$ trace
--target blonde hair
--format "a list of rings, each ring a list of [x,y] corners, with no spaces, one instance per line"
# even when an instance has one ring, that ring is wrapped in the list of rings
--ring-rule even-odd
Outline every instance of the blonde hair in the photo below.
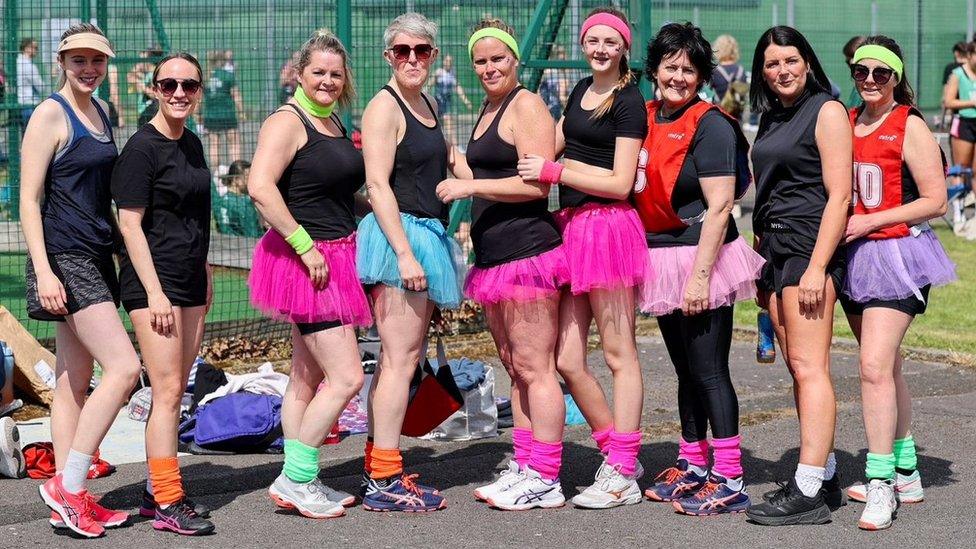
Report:
[[[502,20],[497,18],[487,17],[479,21],[472,30],[471,35],[478,31],[487,28],[495,28],[505,32],[517,39],[513,28]],[[519,56],[512,51],[513,54],[517,60]],[[511,47],[506,46],[511,52]]]
[[[105,37],[104,33],[95,25],[90,23],[76,23],[67,28],[59,38],[62,41],[73,35],[85,33],[92,33]],[[62,68],[57,87],[59,89],[63,87],[67,80],[66,73]],[[64,61],[64,52],[59,52],[58,57],[59,61]],[[36,46],[37,42],[30,38]],[[25,49],[22,46],[21,50]]]
[[[616,96],[619,92],[633,81],[633,76],[629,68],[628,56],[625,50],[620,60],[619,67],[619,77],[610,94],[597,108],[590,117],[590,120],[596,120],[602,117],[608,113],[612,107]],[[601,13],[606,13],[614,16],[625,22],[629,25],[629,21],[625,13],[612,7],[601,7],[593,10],[586,16],[589,17]]]
[[[728,34],[724,34],[719,36],[715,39],[714,46],[715,55],[720,63],[724,61],[738,62],[740,58],[740,52],[738,43],[735,38]]]
[[[331,52],[340,56],[343,61],[343,68],[345,75],[345,79],[342,91],[337,101],[341,107],[347,107],[352,104],[356,92],[348,52],[337,36],[327,29],[322,28],[315,31],[299,50],[299,55],[295,67],[300,76],[310,63],[312,54],[318,51]]]

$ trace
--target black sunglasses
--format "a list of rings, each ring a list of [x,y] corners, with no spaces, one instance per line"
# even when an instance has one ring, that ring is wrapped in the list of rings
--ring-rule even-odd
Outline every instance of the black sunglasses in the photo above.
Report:
[[[865,82],[870,74],[875,83],[882,86],[888,83],[894,74],[893,70],[889,68],[875,67],[872,69],[864,65],[855,63],[850,66],[851,75],[853,79],[858,82]]]
[[[191,79],[180,80],[172,78],[166,78],[155,81],[155,85],[166,95],[171,95],[176,93],[178,87],[182,86],[183,91],[188,95],[193,95],[201,88],[201,84],[199,81]]]
[[[418,61],[425,61],[431,58],[434,48],[431,44],[419,44],[413,47],[403,44],[397,44],[388,48],[392,53],[395,60],[400,61],[405,61],[409,59],[411,51],[412,53],[413,51]]]

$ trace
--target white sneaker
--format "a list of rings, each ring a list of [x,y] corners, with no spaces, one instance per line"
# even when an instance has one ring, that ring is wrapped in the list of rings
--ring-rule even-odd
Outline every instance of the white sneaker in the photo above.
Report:
[[[895,496],[895,485],[893,480],[872,479],[867,486],[867,500],[865,508],[858,523],[858,528],[866,530],[879,530],[889,528],[892,522],[893,515],[897,508],[897,502]]]
[[[25,460],[21,449],[19,432],[15,422],[10,417],[2,417],[0,420],[0,476],[18,479],[26,477]]]
[[[565,498],[562,491],[559,479],[549,480],[543,479],[538,472],[526,467],[520,480],[506,490],[497,493],[486,501],[490,506],[505,510],[519,511],[535,508],[551,508],[560,507],[565,504]]]
[[[639,503],[642,498],[641,492],[636,480],[636,476],[626,476],[620,473],[619,466],[607,466],[600,469],[595,483],[586,488],[572,499],[572,503],[579,507],[593,509],[605,509],[623,505],[629,505]]]
[[[477,500],[486,501],[497,495],[499,493],[508,489],[520,481],[523,476],[518,465],[514,460],[510,460],[507,468],[503,470],[495,481],[490,484],[479,487],[474,492],[474,496]]]
[[[639,460],[635,460],[635,470],[633,476],[634,480],[638,480],[644,475],[645,471],[642,465]],[[604,469],[608,467],[607,460],[607,456],[604,456],[603,460],[594,477],[595,481],[600,479]]]
[[[924,492],[922,482],[918,470],[914,470],[911,475],[903,475],[896,472],[895,485],[895,497],[899,504],[910,504],[919,503],[924,500]],[[866,485],[860,483],[851,486],[847,490],[848,499],[855,501],[862,502],[867,502],[867,489]]]
[[[288,509],[294,509],[304,516],[311,518],[335,518],[345,514],[345,509],[341,503],[330,500],[324,487],[318,479],[305,483],[296,483],[290,479],[282,472],[269,489],[269,495],[279,508]]]

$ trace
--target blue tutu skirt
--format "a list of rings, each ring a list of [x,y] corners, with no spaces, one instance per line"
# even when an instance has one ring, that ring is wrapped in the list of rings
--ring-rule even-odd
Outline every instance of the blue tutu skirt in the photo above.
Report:
[[[453,309],[459,306],[462,298],[461,287],[464,278],[463,257],[459,246],[447,233],[439,219],[419,218],[411,214],[401,213],[401,222],[414,255],[424,271],[427,279],[429,299],[442,308]],[[357,233],[357,252],[356,261],[359,278],[365,284],[382,284],[392,287],[403,289],[396,255],[374,215],[370,213],[360,222]]]

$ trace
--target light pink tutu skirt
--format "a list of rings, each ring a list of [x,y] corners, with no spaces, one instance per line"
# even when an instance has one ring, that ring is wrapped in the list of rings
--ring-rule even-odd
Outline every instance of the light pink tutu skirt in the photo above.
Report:
[[[549,251],[530,257],[515,260],[492,267],[484,268],[475,266],[470,269],[465,282],[464,292],[467,297],[483,305],[495,304],[504,301],[529,302],[547,298],[559,292],[561,288],[569,283],[570,273],[563,245]]]

